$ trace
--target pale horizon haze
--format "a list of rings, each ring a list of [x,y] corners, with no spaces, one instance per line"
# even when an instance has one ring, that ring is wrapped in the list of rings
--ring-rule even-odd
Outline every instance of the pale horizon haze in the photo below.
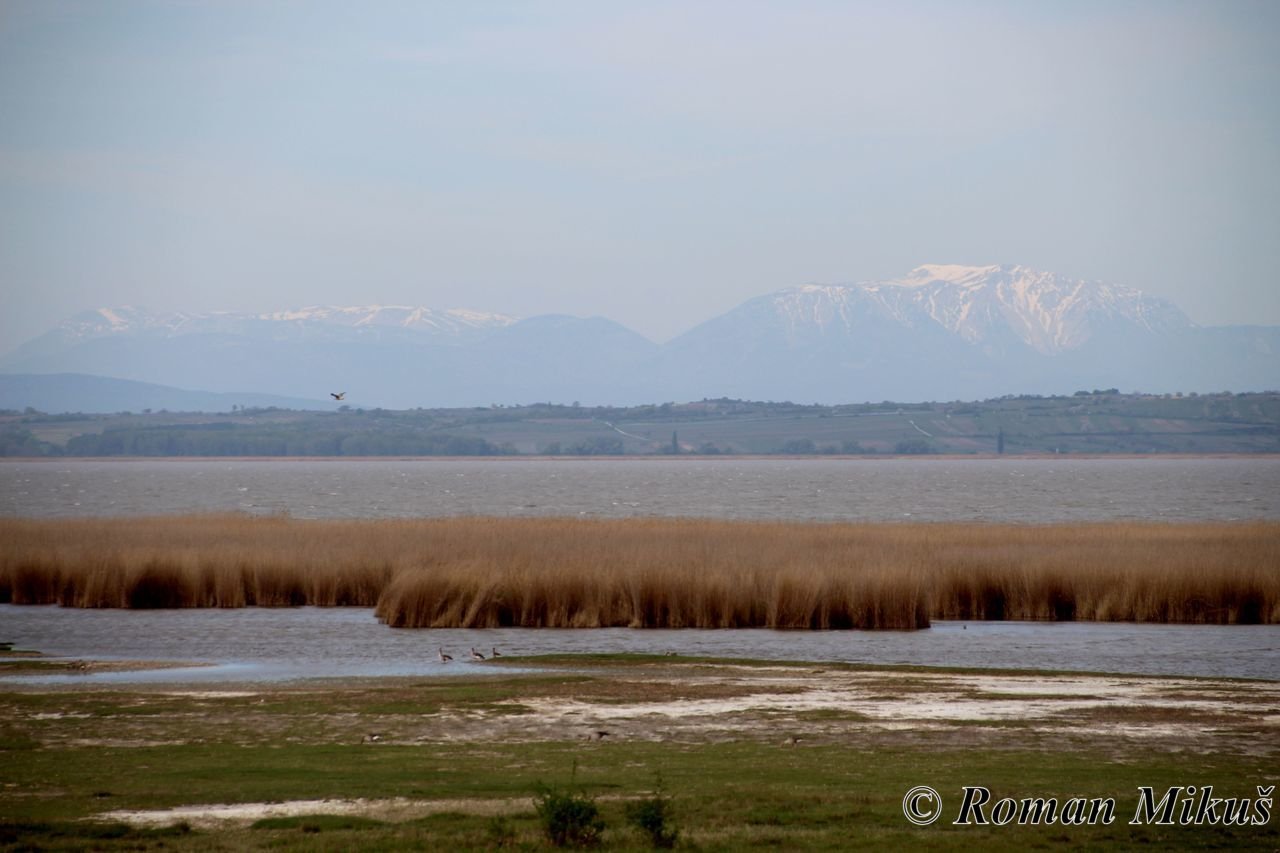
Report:
[[[80,310],[129,304],[161,311],[272,311],[309,305],[402,304],[526,315],[604,315],[660,342],[760,294],[798,285],[895,278],[924,263],[1015,264],[1133,287],[1173,301],[1200,325],[1280,323],[1280,5],[1267,2],[616,2],[296,2],[0,0],[0,352],[9,350]]]

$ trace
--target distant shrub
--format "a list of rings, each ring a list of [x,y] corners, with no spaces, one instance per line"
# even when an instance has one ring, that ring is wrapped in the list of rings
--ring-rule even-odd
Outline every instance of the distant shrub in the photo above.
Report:
[[[626,817],[628,822],[646,835],[653,847],[663,849],[673,848],[678,840],[678,830],[669,825],[673,815],[672,800],[663,793],[660,777],[655,790],[650,797],[628,804],[626,808]]]
[[[799,438],[786,441],[781,447],[780,452],[784,454],[803,455],[814,454],[817,450],[815,443],[810,438]]]
[[[487,824],[487,830],[489,845],[494,848],[506,848],[516,846],[516,832],[509,819],[501,815],[494,815]]]
[[[536,811],[548,840],[557,847],[591,847],[599,844],[605,825],[594,799],[584,793],[574,793],[539,784],[537,794],[534,799]]]

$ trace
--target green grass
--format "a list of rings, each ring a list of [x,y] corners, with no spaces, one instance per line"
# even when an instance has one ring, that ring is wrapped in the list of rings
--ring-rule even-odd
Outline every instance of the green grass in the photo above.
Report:
[[[21,805],[7,798],[3,805],[4,833],[15,842],[38,843],[65,836],[104,806],[96,791],[110,787],[110,808],[158,808],[180,804],[349,797],[500,800],[529,797],[540,780],[568,784],[576,762],[576,785],[598,798],[614,846],[639,843],[625,828],[625,803],[647,794],[659,771],[673,802],[682,837],[706,850],[734,850],[777,845],[818,849],[911,847],[1005,849],[1072,844],[1127,847],[1144,843],[1183,847],[1274,847],[1280,840],[1277,828],[1128,827],[1139,785],[1213,784],[1218,791],[1246,795],[1272,771],[1234,759],[1199,755],[1156,755],[1120,762],[1098,753],[1053,754],[1015,750],[880,749],[871,744],[807,748],[745,743],[690,745],[623,743],[588,750],[575,743],[509,745],[361,748],[307,746],[273,750],[214,746],[132,749],[42,750],[7,763],[2,775],[28,793]],[[901,795],[915,784],[930,784],[954,810],[963,784],[986,784],[996,796],[1115,796],[1118,819],[1111,827],[911,827],[901,815]],[[492,818],[485,814],[453,813],[395,824],[337,815],[271,819],[225,834],[248,843],[305,847],[304,835],[317,834],[397,847],[428,832],[439,849],[483,846]],[[528,809],[511,816],[518,836],[531,841],[537,831]],[[207,832],[172,836],[169,846],[205,846]],[[110,841],[136,842],[140,830],[131,830]]]
[[[659,777],[683,847],[707,851],[770,849],[1272,849],[1280,845],[1280,820],[1247,828],[1129,826],[1140,786],[1213,785],[1220,796],[1255,796],[1254,787],[1275,783],[1275,743],[1264,731],[1252,747],[1227,734],[1176,751],[1116,736],[1090,740],[1067,731],[1038,735],[1019,722],[964,721],[887,736],[854,712],[837,709],[800,710],[754,734],[731,714],[719,720],[729,734],[700,739],[621,737],[586,743],[572,731],[560,728],[528,742],[435,739],[362,743],[353,735],[420,718],[454,720],[475,715],[496,723],[510,702],[589,697],[603,708],[616,696],[697,694],[702,674],[750,681],[753,667],[667,657],[554,658],[577,671],[440,680],[413,679],[247,688],[251,695],[181,695],[151,688],[0,690],[0,850],[265,849],[277,850],[546,849],[531,799],[542,785],[594,797],[608,826],[603,839],[607,849],[647,849],[644,834],[627,823],[628,810],[651,797]],[[380,812],[266,817],[249,825],[212,829],[193,821],[147,829],[105,817],[108,811],[212,804],[356,799],[436,801],[439,812],[418,817]],[[951,825],[964,785],[986,785],[994,796],[1115,797],[1116,823],[1095,827],[960,827]],[[914,827],[903,818],[901,797],[915,785],[930,785],[942,794],[944,819],[932,827]],[[673,686],[667,668],[675,663],[694,679]],[[912,673],[891,683],[902,689],[922,677]],[[816,675],[836,667],[797,663]],[[1051,676],[1045,676],[1045,694],[1054,695]]]

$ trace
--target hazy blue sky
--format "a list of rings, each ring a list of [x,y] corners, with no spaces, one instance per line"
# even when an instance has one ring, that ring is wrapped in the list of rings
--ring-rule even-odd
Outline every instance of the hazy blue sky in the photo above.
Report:
[[[753,296],[797,284],[899,276],[920,263],[1016,263],[1134,286],[1174,300],[1198,323],[1280,322],[1280,2],[631,2],[77,2],[0,0],[0,349],[8,349],[79,309],[131,303],[162,310],[269,310],[311,304],[409,304],[506,312],[602,314],[662,340]]]

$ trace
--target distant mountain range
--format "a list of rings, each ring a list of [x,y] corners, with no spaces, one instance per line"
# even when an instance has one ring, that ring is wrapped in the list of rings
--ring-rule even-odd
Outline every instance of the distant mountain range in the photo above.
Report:
[[[1274,389],[1280,385],[1280,326],[1197,327],[1172,303],[1120,285],[1080,280],[1018,266],[925,265],[897,280],[797,287],[753,299],[659,346],[610,319],[550,315],[523,319],[470,311],[391,306],[317,307],[267,314],[151,314],[135,308],[105,308],[76,316],[0,358],[0,371],[11,374],[88,374],[226,394],[259,394],[325,400],[329,391],[347,391],[350,405],[405,408],[547,401],[621,405],[718,397],[819,402],[951,400],[1112,387],[1152,392]]]
[[[0,409],[21,411],[29,407],[45,413],[79,412],[94,413],[142,412],[147,410],[179,412],[230,412],[234,407],[263,408],[271,407],[306,410],[329,409],[322,399],[269,394],[193,391],[150,383],[80,374],[0,374]]]

